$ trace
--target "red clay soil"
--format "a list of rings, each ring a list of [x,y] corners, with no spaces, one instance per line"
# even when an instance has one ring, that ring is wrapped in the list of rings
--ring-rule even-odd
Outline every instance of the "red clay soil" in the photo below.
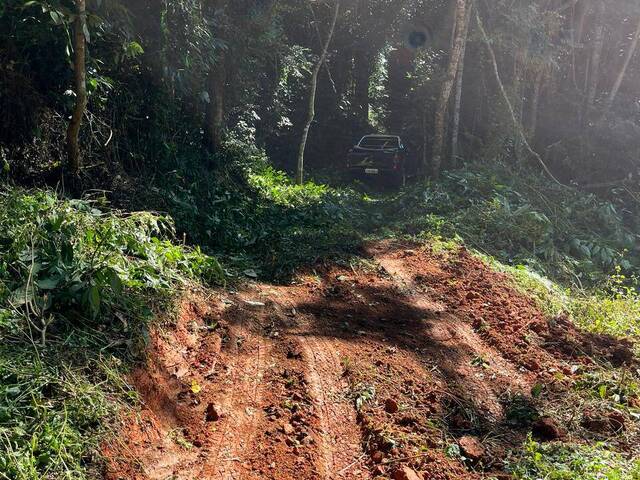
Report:
[[[546,319],[529,299],[518,293],[507,276],[494,272],[465,250],[437,255],[422,246],[384,242],[367,247],[368,267],[322,263],[284,287],[251,282],[240,292],[220,292],[207,299],[185,300],[177,320],[152,332],[147,362],[130,379],[144,401],[142,412],[123,421],[120,436],[102,448],[108,460],[106,479],[327,479],[469,479],[493,476],[508,478],[503,463],[507,450],[519,447],[529,431],[538,429],[551,440],[561,435],[582,435],[582,431],[565,432],[552,418],[535,420],[545,405],[531,394],[533,386],[543,384],[557,394],[567,390],[577,369],[601,359],[619,363],[631,360],[628,344],[580,333],[566,318]],[[536,412],[529,421],[521,412]]]

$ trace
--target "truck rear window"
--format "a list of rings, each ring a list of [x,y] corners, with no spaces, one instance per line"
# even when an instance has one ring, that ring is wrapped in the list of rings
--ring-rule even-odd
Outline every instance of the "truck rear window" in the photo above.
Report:
[[[391,137],[364,137],[360,142],[359,146],[363,148],[377,149],[394,148],[399,148],[399,142],[397,138]]]

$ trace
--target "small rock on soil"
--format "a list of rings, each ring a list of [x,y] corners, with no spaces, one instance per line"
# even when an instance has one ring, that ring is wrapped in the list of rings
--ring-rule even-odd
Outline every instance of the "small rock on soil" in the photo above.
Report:
[[[391,414],[397,413],[399,409],[398,403],[393,399],[389,398],[385,401],[385,411]]]
[[[541,440],[548,441],[552,441],[563,437],[564,435],[563,431],[557,425],[554,420],[549,417],[542,417],[536,420],[532,426],[532,432],[535,437]]]
[[[476,462],[480,460],[484,457],[486,451],[480,440],[476,437],[472,436],[464,436],[459,439],[459,444],[461,451],[465,457],[472,461]]]
[[[383,461],[384,457],[384,456],[383,452],[379,451],[372,452],[374,453],[371,456],[372,461],[377,464],[381,463]]]
[[[220,408],[211,403],[207,405],[206,412],[206,421],[210,422],[214,422],[219,420],[221,415]]]
[[[415,471],[408,467],[404,466],[395,470],[393,476],[393,480],[422,480],[422,477],[418,475]]]

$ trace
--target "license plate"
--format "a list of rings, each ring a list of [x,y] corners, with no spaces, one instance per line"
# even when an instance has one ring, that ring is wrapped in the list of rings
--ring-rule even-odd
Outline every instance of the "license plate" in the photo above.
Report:
[[[377,169],[368,168],[366,169],[365,170],[365,174],[375,175],[379,174],[379,170]]]

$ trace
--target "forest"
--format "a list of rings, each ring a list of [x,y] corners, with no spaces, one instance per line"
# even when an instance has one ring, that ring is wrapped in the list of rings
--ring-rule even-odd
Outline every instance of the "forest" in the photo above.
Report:
[[[0,479],[425,480],[640,480],[640,3],[629,0],[0,0]]]

